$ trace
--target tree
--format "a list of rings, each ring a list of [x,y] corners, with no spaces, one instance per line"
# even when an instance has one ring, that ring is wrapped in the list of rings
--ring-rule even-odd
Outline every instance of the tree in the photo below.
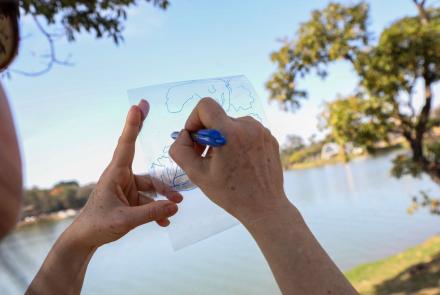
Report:
[[[370,101],[356,96],[351,96],[346,98],[339,98],[326,104],[325,110],[321,115],[323,122],[323,128],[329,129],[331,137],[340,147],[340,152],[341,158],[345,161],[349,160],[344,147],[350,142],[364,148],[370,152],[374,151],[375,144],[380,141],[388,141],[387,135],[390,130],[389,125],[384,122],[376,121],[376,105]]]
[[[83,207],[96,185],[94,183],[83,186],[80,186],[77,181],[63,181],[56,184],[50,189],[40,189],[36,187],[31,188],[24,191],[22,217],[23,218],[27,216],[38,216],[38,215],[51,213],[67,209],[79,209]]]
[[[282,146],[280,156],[281,154],[281,161],[283,165],[283,167],[288,168],[288,167],[290,163],[290,158],[292,154],[304,148],[305,144],[303,138],[299,136],[294,134],[289,134],[286,139],[286,143]]]
[[[96,186],[97,185],[93,183],[81,187],[77,190],[76,199],[76,207],[74,208],[80,208],[84,206],[92,192],[95,188]]]
[[[266,84],[266,86],[270,92],[270,98],[279,101],[285,109],[295,110],[300,107],[300,100],[307,97],[307,91],[298,88],[298,79],[304,77],[314,69],[321,78],[327,77],[326,65],[331,62],[339,60],[346,59],[354,62],[361,47],[368,45],[369,33],[365,30],[368,17],[368,6],[362,2],[355,5],[346,7],[336,3],[330,3],[323,11],[316,10],[311,13],[311,20],[301,25],[297,33],[298,38],[293,40],[284,40],[283,45],[278,51],[271,54],[271,59],[277,66],[277,70]]]
[[[298,150],[304,147],[305,147],[304,141],[302,137],[299,136],[294,134],[289,134],[291,135],[287,135],[285,146],[284,145],[283,150],[294,151]]]
[[[96,38],[110,37],[117,46],[123,39],[124,23],[127,17],[127,10],[141,1],[135,0],[50,0],[43,1],[22,0],[18,0],[20,8],[20,14],[25,16],[30,15],[43,36],[47,39],[49,52],[42,56],[46,61],[46,66],[41,70],[34,72],[29,72],[21,70],[11,70],[15,72],[26,75],[39,75],[47,72],[55,65],[67,65],[71,64],[68,58],[64,59],[60,59],[56,54],[55,41],[64,37],[69,41],[75,41],[77,35],[83,32],[94,34]],[[143,0],[146,2],[152,2],[153,5],[165,10],[171,3],[167,0]],[[51,27],[54,31],[48,31]]]
[[[367,108],[356,115],[362,115],[360,121],[375,122],[374,131],[378,126],[392,133],[403,136],[411,148],[411,155],[401,155],[396,158],[393,173],[397,177],[408,174],[416,176],[425,173],[434,181],[440,185],[440,151],[436,140],[428,140],[427,136],[438,123],[430,119],[433,97],[432,87],[440,78],[440,8],[428,7],[425,0],[413,0],[418,10],[417,15],[399,19],[384,30],[376,44],[372,44],[372,34],[367,30],[369,7],[365,2],[345,6],[337,3],[331,3],[323,9],[312,12],[311,19],[300,26],[296,39],[284,41],[282,47],[271,55],[272,61],[276,63],[277,69],[266,85],[270,92],[270,99],[277,100],[287,109],[296,110],[300,105],[300,101],[307,96],[307,92],[298,88],[299,79],[314,71],[324,79],[327,74],[326,67],[330,62],[348,61],[361,79],[354,95],[361,98],[374,108]],[[424,102],[420,111],[416,110],[413,102],[414,88],[417,82],[422,82],[424,90]],[[354,137],[359,137],[360,130],[355,131]]]
[[[62,181],[56,184],[55,184],[53,188],[51,189],[50,194],[52,197],[56,198],[62,208],[63,209],[76,208],[80,206],[78,206],[76,196],[77,196],[77,192],[80,187],[77,181]]]

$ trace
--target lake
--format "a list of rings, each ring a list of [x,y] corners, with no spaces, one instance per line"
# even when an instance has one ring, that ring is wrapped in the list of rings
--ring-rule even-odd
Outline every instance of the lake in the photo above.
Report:
[[[391,155],[377,158],[356,160],[346,165],[337,165],[305,170],[285,172],[285,189],[292,202],[299,208],[308,224],[321,243],[342,270],[347,270],[357,265],[389,256],[421,242],[433,235],[440,233],[440,217],[430,215],[425,209],[409,216],[406,211],[412,197],[421,190],[427,190],[434,195],[440,196],[440,188],[427,178],[415,179],[408,177],[397,180],[389,176]],[[96,253],[89,266],[82,294],[280,294],[268,266],[254,241],[240,224],[212,237],[177,251],[173,251],[166,231],[153,224],[148,224],[133,231],[117,242],[101,247]],[[42,224],[22,228],[9,235],[0,245],[0,294],[14,294],[23,293],[55,240],[72,219]]]

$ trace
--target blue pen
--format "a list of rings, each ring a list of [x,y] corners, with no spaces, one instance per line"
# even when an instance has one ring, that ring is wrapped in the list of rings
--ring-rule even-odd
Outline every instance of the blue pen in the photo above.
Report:
[[[191,132],[191,136],[193,140],[194,141],[202,145],[214,147],[218,147],[222,146],[226,144],[226,139],[221,133],[221,132],[215,129],[202,129],[195,132]],[[177,139],[180,133],[179,131],[176,131],[171,134],[172,139]]]

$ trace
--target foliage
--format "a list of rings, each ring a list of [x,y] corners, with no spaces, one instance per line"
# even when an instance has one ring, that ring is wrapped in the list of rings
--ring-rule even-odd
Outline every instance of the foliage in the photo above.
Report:
[[[127,11],[131,7],[143,1],[133,0],[47,0],[43,1],[23,0],[18,0],[21,14],[31,16],[40,32],[48,42],[48,53],[42,56],[45,60],[46,66],[40,70],[35,72],[31,72],[15,69],[9,71],[31,76],[40,75],[46,73],[55,65],[71,65],[69,58],[61,59],[57,56],[55,48],[55,41],[65,36],[68,41],[74,41],[78,34],[85,32],[92,34],[98,39],[106,37],[111,38],[117,46],[123,39],[124,22],[127,18]],[[167,9],[170,4],[169,0],[144,0],[163,10]]]
[[[440,183],[440,156],[438,146],[426,143],[434,127],[439,125],[437,119],[431,115],[434,95],[432,91],[433,85],[440,80],[440,8],[426,7],[426,1],[413,0],[418,10],[418,15],[405,17],[394,22],[382,32],[376,44],[372,44],[371,35],[368,31],[368,5],[363,2],[351,5],[331,3],[322,10],[313,11],[309,20],[301,25],[296,39],[286,40],[277,52],[272,53],[271,58],[278,67],[266,85],[270,93],[270,98],[279,102],[287,109],[294,110],[300,106],[300,100],[307,96],[306,92],[298,88],[299,81],[313,70],[324,79],[327,74],[326,67],[329,63],[341,60],[350,62],[361,80],[352,97],[338,100],[333,104],[327,105],[327,124],[336,140],[343,142],[350,140],[367,147],[374,146],[374,142],[391,135],[403,137],[408,143],[412,153],[410,157],[401,156],[394,161],[396,165],[392,172],[396,175],[427,173],[435,182]],[[424,86],[424,101],[421,109],[417,111],[413,103],[414,87],[419,80]],[[356,128],[349,128],[354,123]]]
[[[292,135],[288,135],[286,139],[286,143],[284,145],[281,149],[281,163],[282,161],[284,167],[287,168],[291,154],[305,147],[304,139],[297,135],[291,134]]]
[[[270,92],[270,98],[281,102],[283,106],[292,110],[299,108],[301,99],[307,96],[306,91],[298,89],[297,85],[298,78],[302,78],[314,70],[320,76],[324,78],[327,74],[325,66],[331,62],[343,59],[356,59],[360,46],[368,44],[369,34],[366,29],[368,14],[368,7],[364,2],[351,6],[346,6],[336,3],[331,3],[321,11],[317,10],[313,11],[310,20],[302,24],[297,34],[298,38],[292,41],[285,40],[283,45],[278,51],[271,54],[271,59],[277,66],[277,70],[266,84],[266,86]]]
[[[434,83],[440,79],[440,9],[429,9],[430,19],[426,24],[422,23],[420,16],[406,17],[395,22],[383,31],[380,37],[378,44],[369,51],[364,52],[358,56],[356,65],[358,70],[362,77],[361,83],[371,94],[392,102],[399,94],[399,92],[405,92],[411,96],[414,85],[418,78],[423,78],[426,83],[430,84]]]
[[[84,30],[89,33],[94,33],[97,39],[106,36],[112,38],[116,44],[123,40],[122,32],[123,30],[123,22],[127,17],[127,9],[137,3],[137,0],[79,0],[50,0],[44,1],[20,0],[19,4],[23,14],[44,18],[49,25],[60,24],[63,28],[69,41],[74,41],[77,34]],[[164,9],[168,8],[169,0],[144,0],[147,2],[153,2],[154,5]]]
[[[395,176],[396,178],[400,178],[405,175],[410,175],[414,177],[419,177],[422,171],[422,167],[417,163],[412,160],[412,157],[405,154],[401,154],[397,156],[391,161],[393,162],[393,166],[391,170],[391,175]]]
[[[304,145],[294,150],[288,150],[282,151],[281,155],[283,166],[286,168],[291,168],[292,165],[300,164],[309,161],[315,160],[320,157],[321,151],[325,141],[320,141],[314,142],[308,145]]]
[[[286,139],[286,142],[282,148],[282,152],[283,151],[287,153],[291,153],[298,150],[303,148],[305,145],[303,138],[297,135],[293,134],[289,135],[288,135]]]
[[[412,205],[409,207],[408,211],[411,215],[412,214],[417,210],[421,208],[425,208],[429,210],[432,214],[440,215],[440,199],[432,197],[425,191],[420,191],[420,196],[414,196],[412,201]]]
[[[68,209],[79,209],[84,206],[95,185],[91,184],[81,187],[75,180],[70,182],[60,182],[50,189],[40,189],[36,187],[29,189],[24,192],[22,218],[29,216],[37,216],[42,214],[46,214]]]
[[[329,129],[332,137],[340,147],[344,147],[347,143],[351,142],[356,145],[364,148],[372,152],[376,143],[380,141],[388,141],[387,136],[390,130],[389,125],[385,122],[378,121],[375,115],[375,110],[371,100],[366,100],[356,96],[351,96],[346,98],[340,98],[326,104],[326,110],[320,115],[324,120],[324,128]],[[341,151],[346,150],[342,148]]]
[[[299,150],[292,154],[289,158],[290,163],[293,164],[304,162],[305,160],[318,157],[320,156],[323,143],[314,143],[303,149]]]

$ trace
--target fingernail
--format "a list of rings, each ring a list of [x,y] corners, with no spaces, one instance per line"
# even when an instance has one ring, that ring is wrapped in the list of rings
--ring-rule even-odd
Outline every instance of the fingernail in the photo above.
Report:
[[[183,200],[183,196],[179,193],[175,193],[174,195],[173,193],[173,196],[176,200],[177,203],[179,203]]]
[[[149,108],[150,108],[149,104],[146,100],[142,99],[139,103],[138,106],[140,109],[142,113],[142,120],[144,120],[147,116],[149,112]]]
[[[167,204],[165,208],[165,209],[167,213],[167,214],[172,215],[174,215],[177,211],[177,205],[173,204]]]

